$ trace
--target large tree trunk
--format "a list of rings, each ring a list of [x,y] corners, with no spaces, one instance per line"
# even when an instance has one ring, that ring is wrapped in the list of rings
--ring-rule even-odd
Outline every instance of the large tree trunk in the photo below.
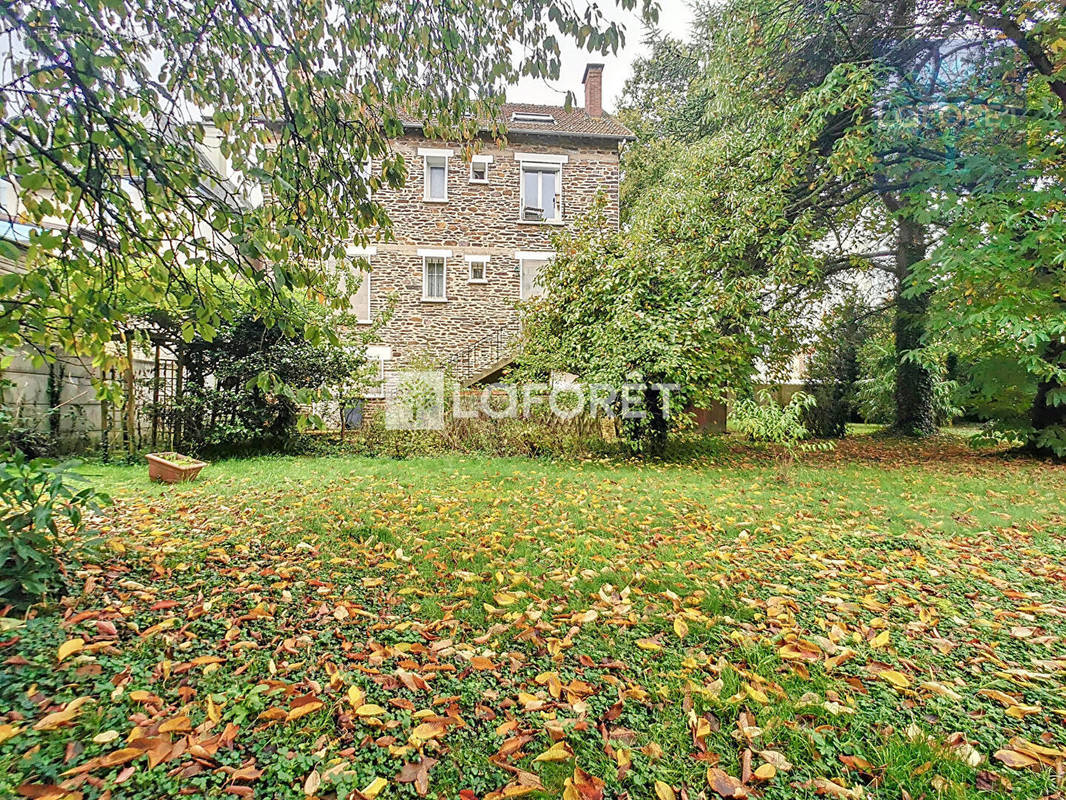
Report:
[[[927,328],[927,320],[932,293],[927,291],[915,296],[903,296],[908,285],[912,267],[925,258],[927,245],[924,227],[900,215],[898,225],[898,240],[896,261],[899,292],[895,322],[895,347],[897,358],[895,389],[896,417],[894,427],[897,433],[908,436],[924,436],[934,434],[937,429],[934,402],[934,379],[929,369],[912,359],[903,357],[909,352],[918,350],[923,346]]]

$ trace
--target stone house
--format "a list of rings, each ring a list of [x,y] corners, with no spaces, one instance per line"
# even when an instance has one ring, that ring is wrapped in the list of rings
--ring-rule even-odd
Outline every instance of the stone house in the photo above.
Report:
[[[620,147],[634,136],[602,109],[602,64],[588,64],[583,79],[585,103],[583,108],[508,103],[502,109],[508,139],[502,148],[486,132],[468,159],[461,144],[426,139],[417,120],[405,122],[405,134],[394,142],[394,149],[404,156],[410,174],[403,189],[383,189],[374,196],[392,218],[394,240],[348,251],[369,267],[351,301],[357,318],[369,325],[393,301],[393,313],[368,354],[377,361],[381,385],[370,392],[379,397],[401,368],[424,357],[452,365],[458,379],[468,385],[491,376],[507,363],[507,345],[519,328],[518,302],[538,294],[537,272],[552,256],[552,236],[588,211],[599,192],[605,196],[610,223],[618,225]]]

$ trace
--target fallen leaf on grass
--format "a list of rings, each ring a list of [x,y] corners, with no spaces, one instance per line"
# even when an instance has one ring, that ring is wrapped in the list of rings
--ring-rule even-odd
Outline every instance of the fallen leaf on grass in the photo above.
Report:
[[[400,783],[413,783],[419,796],[425,796],[429,787],[429,771],[437,762],[437,758],[423,757],[418,763],[406,763],[396,777],[396,781]]]
[[[747,798],[748,792],[739,780],[718,768],[713,767],[708,769],[707,774],[707,781],[712,790],[722,797],[727,798]]]
[[[534,762],[556,762],[569,760],[574,754],[572,750],[565,741],[559,741],[552,745],[550,748],[534,758]]]
[[[84,638],[73,638],[64,642],[57,650],[57,659],[60,663],[66,658],[82,650],[85,644]]]
[[[376,777],[364,788],[360,792],[366,800],[374,800],[388,784],[386,780],[380,777]]]
[[[1021,769],[1039,766],[1040,762],[1035,758],[1024,753],[1008,749],[1001,749],[994,752],[994,757],[1009,767],[1015,769]]]
[[[599,778],[590,774],[575,766],[574,776],[566,779],[564,785],[563,800],[602,800],[605,782]]]

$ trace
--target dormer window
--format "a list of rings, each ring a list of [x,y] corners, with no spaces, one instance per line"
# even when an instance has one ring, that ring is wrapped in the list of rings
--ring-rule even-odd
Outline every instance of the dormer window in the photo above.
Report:
[[[555,120],[553,115],[546,113],[520,112],[512,112],[511,119],[511,123],[525,123],[554,124]]]

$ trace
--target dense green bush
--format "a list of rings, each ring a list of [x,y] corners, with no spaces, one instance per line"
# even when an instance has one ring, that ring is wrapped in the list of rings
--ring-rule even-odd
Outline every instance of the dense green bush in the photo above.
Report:
[[[253,317],[245,315],[220,330],[211,341],[198,337],[181,349],[186,376],[182,399],[174,407],[175,423],[181,428],[181,448],[200,454],[208,455],[258,452],[285,449],[295,433],[300,416],[300,404],[293,390],[313,390],[342,383],[363,367],[366,361],[359,351],[289,336]]]
[[[9,602],[24,603],[38,599],[56,587],[62,569],[56,551],[71,546],[71,540],[61,535],[59,523],[65,520],[73,531],[80,529],[84,521],[84,511],[95,507],[108,499],[90,488],[75,489],[79,477],[74,470],[75,463],[59,464],[41,459],[28,459],[20,452],[16,452],[9,460],[0,464],[0,596]],[[82,541],[73,548],[80,550],[91,543]]]
[[[895,390],[897,358],[890,319],[883,315],[873,317],[858,353],[860,377],[856,385],[856,401],[859,414],[866,422],[890,425],[894,423],[896,411]],[[914,355],[925,359],[933,375],[933,400],[937,425],[945,425],[965,413],[960,401],[961,388],[958,382],[948,376],[946,368],[947,356],[936,352],[936,348],[927,348],[925,352]]]
[[[841,438],[845,436],[847,423],[854,417],[856,402],[856,384],[860,376],[858,353],[870,327],[863,322],[868,311],[860,299],[848,298],[824,317],[807,368],[804,392],[813,398],[813,402],[804,408],[803,421],[811,435],[822,438]]]

